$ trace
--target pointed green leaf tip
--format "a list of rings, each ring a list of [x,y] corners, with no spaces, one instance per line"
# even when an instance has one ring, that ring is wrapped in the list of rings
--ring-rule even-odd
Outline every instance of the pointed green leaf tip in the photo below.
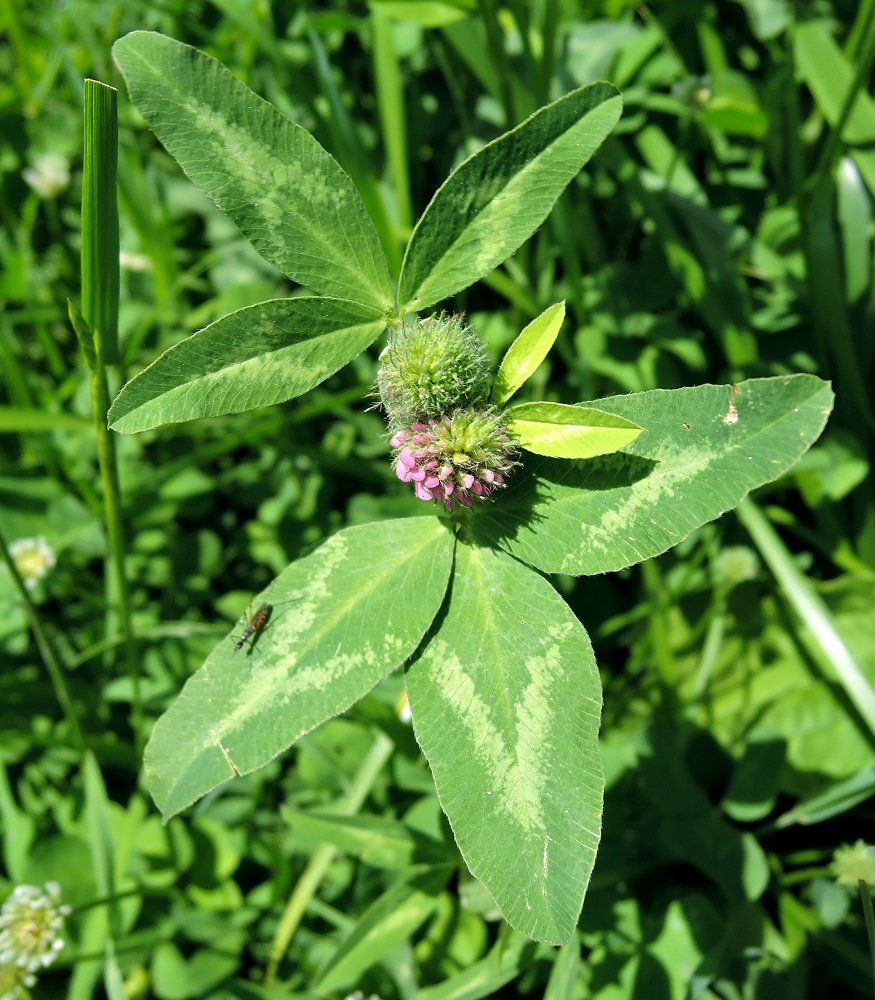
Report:
[[[498,406],[503,406],[538,368],[552,347],[565,316],[565,300],[547,309],[523,330],[508,350],[500,366],[492,392],[492,402]]]
[[[644,429],[625,418],[596,409],[549,402],[534,402],[516,405],[507,411],[507,428],[517,444],[529,451],[544,456],[567,459],[587,459],[615,453],[636,439]]]

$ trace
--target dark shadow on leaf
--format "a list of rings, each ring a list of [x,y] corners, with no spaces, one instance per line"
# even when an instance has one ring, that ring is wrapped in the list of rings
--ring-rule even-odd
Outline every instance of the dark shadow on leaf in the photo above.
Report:
[[[499,546],[503,540],[514,538],[521,528],[543,519],[536,508],[546,500],[546,493],[542,484],[528,467],[516,471],[510,481],[507,489],[498,493],[494,500],[477,509],[472,510],[459,535],[475,544],[491,547]]]
[[[525,468],[514,474],[506,491],[498,495],[492,504],[473,512],[470,525],[471,536],[478,544],[496,546],[516,537],[522,528],[527,528],[544,519],[543,509],[553,501],[553,486],[584,491],[599,491],[628,488],[649,476],[658,465],[657,461],[624,452],[619,452],[612,455],[583,460],[565,460],[528,456]]]
[[[629,487],[650,475],[659,463],[627,452],[618,452],[613,454],[590,459],[566,460],[539,458],[531,466],[532,472],[538,478],[550,483],[560,484],[566,487],[598,491]]]

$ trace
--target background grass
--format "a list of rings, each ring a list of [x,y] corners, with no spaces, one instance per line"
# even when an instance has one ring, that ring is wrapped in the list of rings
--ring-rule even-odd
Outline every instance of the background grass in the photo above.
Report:
[[[863,673],[875,673],[873,449],[873,225],[875,106],[868,90],[875,44],[875,2],[751,0],[630,5],[619,0],[455,3],[65,2],[2,3],[0,19],[0,532],[7,541],[44,535],[58,562],[31,591],[45,638],[60,661],[89,757],[75,743],[9,573],[0,569],[0,818],[5,886],[57,877],[74,907],[68,948],[36,988],[38,997],[128,996],[185,997],[267,996],[258,986],[282,910],[323,837],[280,809],[328,809],[346,793],[379,729],[395,744],[361,810],[451,841],[412,735],[392,711],[402,683],[394,677],[347,715],[301,740],[296,750],[163,827],[139,786],[131,684],[113,597],[87,367],[67,318],[67,298],[78,302],[84,77],[122,86],[108,54],[116,36],[149,27],[205,49],[317,138],[356,180],[396,275],[405,238],[438,185],[460,160],[555,96],[599,78],[623,90],[627,108],[618,128],[538,233],[503,267],[446,306],[469,315],[497,360],[522,326],[564,297],[569,313],[552,356],[519,397],[565,401],[805,370],[833,380],[838,406],[822,439],[791,474],[757,494],[754,507],[705,527],[669,554],[610,578],[553,579],[592,636],[605,685],[604,751],[608,780],[604,840],[576,940],[560,953],[510,934],[464,869],[407,902],[408,936],[396,945],[385,930],[371,949],[379,961],[327,992],[316,975],[368,909],[412,864],[409,856],[379,865],[346,852],[330,856],[277,973],[291,996],[342,996],[356,988],[392,996],[746,997],[870,996],[872,979],[859,901],[831,877],[833,850],[872,833],[873,736],[839,688],[821,636],[830,627]],[[391,474],[380,415],[368,409],[379,345],[314,391],[278,408],[117,438],[133,622],[147,728],[261,587],[287,564],[343,525],[423,511]],[[120,92],[121,354],[113,390],[169,346],[232,309],[292,290],[187,180],[144,126]],[[795,586],[803,573],[818,600],[801,604]],[[51,190],[32,179],[57,156]]]

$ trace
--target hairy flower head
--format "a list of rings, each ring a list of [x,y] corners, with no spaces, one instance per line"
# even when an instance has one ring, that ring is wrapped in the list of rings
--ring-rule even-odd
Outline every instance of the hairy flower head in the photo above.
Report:
[[[475,500],[484,501],[504,485],[515,464],[513,457],[515,450],[501,421],[501,414],[494,407],[483,409],[458,409],[451,414],[424,422],[418,421],[396,431],[390,440],[396,476],[403,481],[412,483],[417,497],[423,501],[434,500],[442,502],[448,511],[453,511],[455,502],[470,508]]]
[[[407,321],[393,334],[381,357],[382,364],[377,376],[377,390],[391,430],[395,431],[412,423],[436,420],[457,409],[486,405],[490,387],[490,366],[485,346],[461,317],[441,315],[422,320]]]

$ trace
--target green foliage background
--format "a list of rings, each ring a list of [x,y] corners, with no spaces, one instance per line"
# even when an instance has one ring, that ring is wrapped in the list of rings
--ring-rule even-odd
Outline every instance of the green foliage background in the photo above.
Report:
[[[344,996],[356,988],[382,996],[739,997],[869,995],[871,973],[858,901],[829,877],[836,846],[874,835],[868,800],[875,780],[872,733],[843,692],[821,638],[831,627],[862,672],[875,676],[875,515],[869,471],[872,453],[874,107],[867,90],[875,44],[875,3],[667,2],[638,9],[624,2],[448,3],[60,2],[0,6],[0,494],[0,530],[6,540],[45,535],[58,563],[32,592],[44,630],[62,659],[90,756],[75,747],[8,577],[0,571],[0,825],[5,885],[58,878],[75,910],[63,958],[39,980],[39,997],[133,997]],[[77,300],[83,77],[123,86],[108,57],[112,41],[133,28],[153,28],[206,50],[320,141],[355,180],[395,275],[411,226],[454,165],[553,97],[600,78],[623,90],[626,111],[618,127],[537,233],[509,262],[446,305],[469,315],[497,362],[519,331],[550,304],[565,298],[568,313],[552,355],[516,398],[574,403],[620,393],[805,371],[833,380],[838,406],[823,438],[788,476],[757,494],[756,506],[706,526],[663,557],[611,576],[550,578],[590,633],[606,692],[602,739],[608,780],[604,836],[577,937],[560,952],[512,934],[460,862],[414,739],[395,711],[404,683],[396,673],[345,716],[307,736],[288,754],[164,827],[139,786],[131,686],[105,571],[107,547],[84,361],[67,320],[66,298]],[[379,344],[303,397],[272,408],[118,439],[131,587],[147,726],[161,713],[258,589],[340,527],[425,512],[391,473],[380,415],[368,409]],[[176,342],[229,311],[293,290],[179,171],[121,92],[119,188],[123,261],[118,386]],[[274,995],[258,986],[289,898],[307,908],[277,972],[287,991]],[[44,198],[23,174],[50,153],[69,165],[70,184]],[[362,763],[387,736],[392,749],[353,809]],[[325,873],[308,892],[300,877],[321,851]],[[810,582],[814,600],[799,600],[800,570]],[[447,863],[444,878],[417,865]]]

